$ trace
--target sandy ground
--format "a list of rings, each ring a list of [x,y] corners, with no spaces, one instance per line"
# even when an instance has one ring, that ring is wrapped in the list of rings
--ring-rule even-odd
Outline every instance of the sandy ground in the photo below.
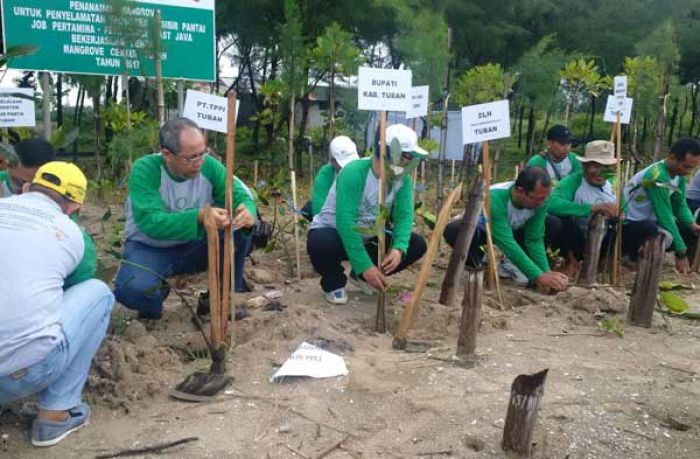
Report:
[[[434,267],[411,338],[428,341],[432,350],[423,354],[391,350],[392,335],[372,332],[376,301],[349,286],[350,304],[332,307],[322,299],[317,279],[305,260],[302,281],[290,280],[287,261],[281,249],[269,254],[256,253],[256,292],[236,297],[238,304],[271,288],[283,290],[283,311],[249,310],[249,317],[237,323],[237,345],[228,360],[229,373],[236,378],[231,388],[213,403],[195,404],[171,401],[166,392],[193,370],[207,368],[202,341],[177,295],[169,297],[162,321],[143,324],[121,306],[116,306],[109,336],[96,359],[86,394],[95,412],[90,426],[49,450],[33,449],[27,440],[34,407],[32,401],[5,406],[0,414],[0,456],[10,458],[89,457],[194,437],[198,440],[167,450],[162,456],[188,458],[506,458],[500,446],[511,384],[516,375],[550,369],[535,434],[534,458],[700,458],[700,322],[656,315],[651,330],[625,325],[623,338],[598,330],[601,310],[606,318],[624,320],[629,288],[574,289],[556,296],[546,296],[505,283],[506,310],[499,310],[491,292],[486,291],[475,366],[467,369],[453,364],[461,307],[436,303],[449,252],[445,246]],[[269,383],[270,376],[302,341],[316,342],[346,358],[349,376],[322,380],[299,379],[282,383]],[[114,236],[95,213],[87,222],[103,247]],[[396,290],[411,290],[420,266],[391,278]],[[391,330],[404,309],[395,293],[389,296],[388,315]],[[204,286],[203,276],[181,280],[188,296]],[[700,304],[700,290],[680,291],[692,306]],[[112,274],[115,260],[104,255],[103,273]],[[663,280],[677,280],[668,262]],[[683,278],[684,282],[700,285],[699,275]],[[625,276],[626,285],[631,287],[633,272]]]

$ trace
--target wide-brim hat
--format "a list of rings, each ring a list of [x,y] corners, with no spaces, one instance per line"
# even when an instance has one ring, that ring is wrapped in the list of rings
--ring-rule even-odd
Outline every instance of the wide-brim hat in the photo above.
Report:
[[[618,161],[615,156],[615,143],[603,140],[597,140],[588,143],[586,146],[584,156],[578,158],[582,164],[583,163],[595,162],[604,165],[615,165]]]

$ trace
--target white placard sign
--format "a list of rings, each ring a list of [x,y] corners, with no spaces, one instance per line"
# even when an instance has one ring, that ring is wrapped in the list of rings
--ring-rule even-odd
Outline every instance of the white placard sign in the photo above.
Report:
[[[348,371],[347,367],[343,358],[337,355],[319,348],[307,342],[302,342],[299,346],[270,379],[271,382],[286,376],[303,376],[315,378],[323,378],[347,375]]]
[[[503,100],[495,102],[462,107],[462,136],[464,144],[479,143],[486,141],[510,137],[511,133],[510,128],[509,100]]]
[[[627,88],[628,76],[614,76],[614,96],[619,99],[627,98]]]
[[[609,95],[607,101],[604,117],[604,121],[613,123],[617,122],[617,113],[620,112],[620,120],[621,124],[629,124],[633,105],[633,99],[629,98],[619,99],[611,95]]]
[[[419,118],[427,115],[429,95],[429,86],[418,86],[416,87],[412,87],[412,102],[411,109],[406,114],[406,119]]]
[[[36,123],[35,118],[34,89],[29,88],[0,88],[0,127],[34,127]]]
[[[380,69],[360,66],[358,74],[358,110],[409,112],[412,102],[412,72],[408,70]]]
[[[225,133],[227,133],[227,112],[228,102],[227,98],[189,89],[187,91],[185,104],[182,116],[190,119],[196,123],[200,128]],[[238,118],[238,114],[241,101],[237,101],[236,106],[236,118]]]

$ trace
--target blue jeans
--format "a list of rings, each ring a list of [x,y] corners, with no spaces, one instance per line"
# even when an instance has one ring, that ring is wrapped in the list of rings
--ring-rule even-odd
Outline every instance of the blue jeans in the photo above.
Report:
[[[174,275],[189,274],[207,271],[208,265],[207,240],[203,239],[172,247],[160,248],[151,246],[135,241],[126,241],[124,259],[117,274],[114,286],[114,293],[117,301],[130,309],[136,310],[148,316],[158,316],[162,311],[165,290],[163,279],[167,279]],[[245,259],[252,249],[251,235],[247,232],[233,231],[234,246],[235,291],[243,291],[243,275]],[[224,245],[220,243],[221,251]]]
[[[114,298],[107,285],[95,278],[73,286],[64,292],[60,308],[63,315],[60,323],[63,333],[63,340],[42,360],[25,369],[5,377],[0,377],[0,403],[5,403],[21,399],[39,393],[39,408],[45,410],[68,410],[78,405],[81,401],[81,393],[89,372],[91,362],[105,335],[114,302]]]

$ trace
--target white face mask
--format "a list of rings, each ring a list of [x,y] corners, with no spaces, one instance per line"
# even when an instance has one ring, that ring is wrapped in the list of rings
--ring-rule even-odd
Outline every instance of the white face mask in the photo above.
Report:
[[[402,175],[404,171],[404,168],[399,166],[393,165],[393,164],[389,166],[394,176],[398,176],[397,177]]]

